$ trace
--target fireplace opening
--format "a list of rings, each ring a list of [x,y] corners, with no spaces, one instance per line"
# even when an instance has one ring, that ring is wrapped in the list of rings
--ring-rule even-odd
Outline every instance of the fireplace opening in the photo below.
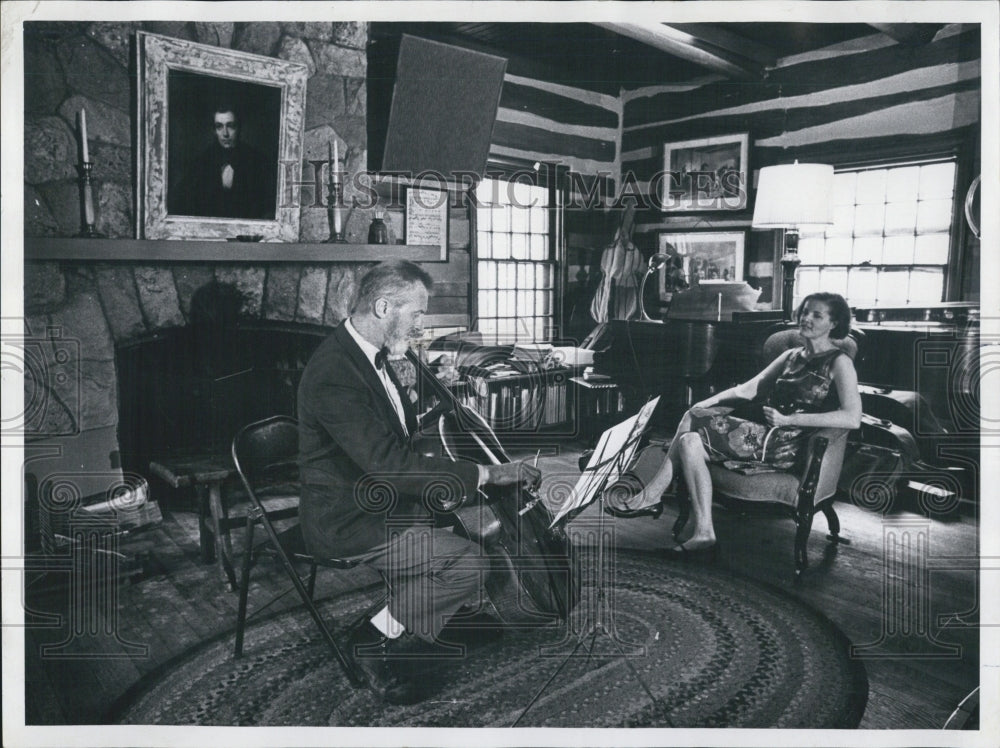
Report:
[[[232,437],[245,424],[275,414],[295,415],[297,386],[305,363],[331,329],[318,325],[260,320],[243,314],[244,298],[235,286],[214,282],[200,288],[193,296],[188,326],[169,329],[119,345],[116,350],[119,397],[119,443],[123,468],[147,475],[150,460],[181,454],[227,454]]]

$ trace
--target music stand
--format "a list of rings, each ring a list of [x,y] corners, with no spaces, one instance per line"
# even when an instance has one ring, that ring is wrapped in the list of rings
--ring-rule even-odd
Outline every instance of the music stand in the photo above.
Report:
[[[605,577],[604,537],[605,513],[602,508],[598,513],[598,533],[596,599],[592,609],[589,605],[585,620],[574,646],[552,674],[537,691],[511,726],[515,728],[589,637],[588,660],[593,654],[598,635],[603,633],[614,645],[630,670],[634,679],[638,682],[654,705],[661,710],[668,727],[674,726],[666,713],[666,705],[652,693],[609,628],[604,623],[608,604]],[[572,508],[562,510],[556,515],[553,524],[570,512],[581,510],[598,498],[603,502],[613,475],[616,481],[625,471],[636,451],[658,398],[647,402],[634,419],[622,444],[608,458],[596,451],[584,471],[591,471],[600,476],[595,483],[584,484],[583,475],[577,486],[586,485],[589,494],[574,503],[572,495],[566,504],[573,504]],[[606,431],[597,446],[612,444],[608,434],[624,424],[620,424]]]

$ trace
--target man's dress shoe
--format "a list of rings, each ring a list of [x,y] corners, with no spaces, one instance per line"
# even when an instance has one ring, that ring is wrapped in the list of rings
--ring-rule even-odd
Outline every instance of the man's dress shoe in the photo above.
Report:
[[[420,646],[405,634],[397,639],[389,639],[371,625],[367,624],[354,631],[348,641],[347,654],[372,691],[386,703],[397,705],[415,704],[423,698],[409,669],[406,656],[420,650]]]

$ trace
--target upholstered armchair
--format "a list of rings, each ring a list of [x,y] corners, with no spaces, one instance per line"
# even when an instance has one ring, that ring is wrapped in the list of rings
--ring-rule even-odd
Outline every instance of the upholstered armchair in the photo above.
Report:
[[[804,458],[797,468],[787,472],[770,472],[747,475],[731,471],[720,465],[710,464],[709,469],[713,484],[713,499],[724,505],[735,505],[741,509],[764,503],[785,509],[794,520],[796,527],[794,546],[795,573],[797,577],[807,566],[807,544],[815,514],[820,511],[825,515],[829,529],[827,539],[834,543],[850,543],[840,536],[840,522],[833,505],[847,444],[849,429],[823,428],[812,435]],[[803,345],[797,329],[781,329],[768,336],[762,348],[762,365],[768,363],[787,349]],[[680,505],[680,513],[674,525],[675,535],[685,525],[689,516],[690,504],[684,479],[679,479],[677,494]],[[850,337],[834,342],[856,361],[863,336],[859,331],[852,331]]]

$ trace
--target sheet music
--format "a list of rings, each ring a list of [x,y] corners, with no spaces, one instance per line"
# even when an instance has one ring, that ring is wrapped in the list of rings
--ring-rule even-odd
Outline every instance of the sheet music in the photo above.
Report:
[[[598,490],[612,484],[621,474],[622,468],[630,465],[636,453],[639,441],[659,400],[659,396],[649,401],[633,416],[611,427],[603,432],[593,452],[576,485],[564,504],[555,514],[550,527],[571,511],[588,505],[596,496]]]
[[[407,191],[406,201],[405,230],[406,244],[443,246],[445,241],[445,225],[447,221],[448,192],[410,187]]]

